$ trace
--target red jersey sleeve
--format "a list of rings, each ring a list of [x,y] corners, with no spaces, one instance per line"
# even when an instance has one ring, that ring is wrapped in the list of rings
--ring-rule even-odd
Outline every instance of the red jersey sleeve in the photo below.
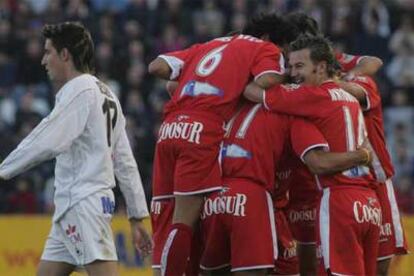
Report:
[[[293,149],[297,156],[303,161],[303,157],[309,150],[322,147],[322,148],[329,149],[329,145],[324,136],[315,125],[304,119],[296,118],[291,121],[290,136],[290,141]]]
[[[336,54],[335,55],[337,60],[340,64],[343,72],[347,72],[354,68],[364,56],[354,55],[348,54],[341,52],[336,52]]]
[[[166,53],[158,56],[158,57],[163,59],[168,64],[172,71],[171,75],[170,76],[170,80],[175,80],[180,75],[181,71],[181,70],[185,64],[197,51],[201,44],[194,44],[194,45],[190,47],[183,50],[171,52]]]
[[[351,82],[358,85],[364,90],[366,97],[367,104],[366,105],[363,109],[365,111],[373,109],[377,107],[381,104],[381,98],[376,84],[373,79],[367,76],[358,76],[356,77],[349,82]]]
[[[269,42],[264,42],[262,47],[259,48],[255,57],[254,58],[253,65],[251,69],[251,73],[254,77],[256,79],[262,75],[266,73],[275,73],[281,75],[285,73],[285,61],[282,53],[280,49],[275,45]]]
[[[324,112],[323,106],[326,101],[330,101],[330,97],[326,91],[316,86],[308,86],[302,85],[291,84],[287,85],[278,85],[264,92],[263,101],[264,105],[268,110],[275,111],[291,115],[302,116],[302,117],[315,115]]]

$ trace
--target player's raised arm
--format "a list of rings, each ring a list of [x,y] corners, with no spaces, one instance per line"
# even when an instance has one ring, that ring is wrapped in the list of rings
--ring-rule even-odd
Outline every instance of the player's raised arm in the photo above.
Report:
[[[68,102],[62,103],[58,103],[49,115],[40,122],[32,131],[18,146],[14,151],[10,153],[4,161],[0,165],[0,174],[2,178],[7,179],[11,178],[22,172],[27,170],[44,161],[52,159],[69,148],[74,140],[82,133],[86,124],[90,108],[89,107],[94,98],[90,90],[84,90]]]
[[[383,65],[383,61],[379,58],[374,56],[358,56],[342,53],[340,53],[337,57],[339,63],[341,64],[342,70],[344,73],[343,79],[347,80],[351,80],[356,76],[367,75],[371,76],[375,75],[378,71]]]
[[[160,57],[158,57],[152,61],[149,65],[148,68],[148,72],[153,75],[157,77],[162,79],[169,80],[171,76],[172,70],[166,60]]]

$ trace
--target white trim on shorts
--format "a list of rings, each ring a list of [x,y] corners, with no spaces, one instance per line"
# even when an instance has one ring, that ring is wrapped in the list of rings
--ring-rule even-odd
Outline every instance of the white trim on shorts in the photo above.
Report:
[[[200,190],[189,192],[174,192],[174,195],[194,195],[206,193],[211,192],[218,190],[222,190],[223,188],[223,186],[216,186],[211,188]]]
[[[152,265],[151,267],[154,269],[161,269],[161,265]]]
[[[232,272],[248,270],[256,270],[269,268],[273,268],[274,266],[274,264],[270,264],[272,265],[266,265],[252,266],[244,267],[232,268],[231,271]]]
[[[315,245],[318,243],[314,242],[304,242],[296,240],[297,245],[298,244],[305,245]]]
[[[271,195],[266,191],[267,202],[268,204],[269,216],[271,228],[271,232],[272,236],[273,246],[274,260],[277,260],[278,256],[278,249],[277,234],[276,227],[274,210],[273,205],[273,201]]]
[[[169,234],[163,249],[161,257],[161,275],[164,276],[166,272],[165,269],[167,266],[168,254],[170,249],[178,230],[177,229],[173,229]]]
[[[220,265],[213,267],[207,267],[200,264],[200,268],[203,270],[208,271],[218,270],[226,267],[230,267],[231,265],[228,263]]]
[[[391,255],[380,257],[377,258],[377,261],[380,261],[393,258],[395,255],[396,254],[391,254]]]
[[[341,276],[354,276],[351,274],[343,274],[330,271],[332,275]]]
[[[152,201],[155,201],[167,199],[173,199],[174,197],[174,195],[161,195],[163,196],[158,196],[152,197]]]
[[[330,188],[324,188],[319,212],[319,218],[320,236],[321,242],[322,256],[324,263],[325,269],[329,269],[330,265],[330,241],[329,243],[330,236],[330,218],[329,214],[330,208],[329,209],[330,192]]]
[[[401,222],[401,220],[395,196],[393,185],[391,179],[387,179],[385,182],[386,187],[387,191],[387,194],[391,209],[392,224],[393,224],[395,240],[395,246],[398,248],[403,248],[404,246],[404,237]]]

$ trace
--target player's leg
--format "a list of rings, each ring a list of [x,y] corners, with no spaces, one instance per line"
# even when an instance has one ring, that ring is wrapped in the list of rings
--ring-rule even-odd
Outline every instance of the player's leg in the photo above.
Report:
[[[297,252],[299,260],[299,267],[300,275],[316,275],[317,273],[317,265],[316,248],[316,244],[306,244],[298,243],[297,246]]]
[[[118,265],[117,261],[103,261],[97,260],[87,265],[85,265],[85,268],[89,276],[99,276],[103,275],[110,276],[117,276],[119,275],[118,270]]]
[[[377,275],[380,276],[386,276],[388,275],[388,271],[392,257],[387,259],[377,261]]]
[[[74,271],[75,267],[76,266],[67,263],[61,262],[42,260],[41,260],[38,266],[37,272],[36,276],[64,276],[69,275]]]
[[[66,246],[64,242],[65,237],[62,232],[58,223],[52,223],[52,227],[48,237],[46,241],[44,249],[41,258],[40,262],[37,269],[37,276],[51,276],[70,275],[71,271],[72,273],[76,267],[76,260],[72,256]]]
[[[203,195],[177,195],[175,198],[175,204],[173,218],[173,223],[170,227],[169,234],[164,246],[161,258],[161,269],[166,269],[165,275],[181,275],[185,270],[187,265],[187,261],[190,255],[191,249],[191,243],[193,232],[193,228],[199,218],[204,199]]]

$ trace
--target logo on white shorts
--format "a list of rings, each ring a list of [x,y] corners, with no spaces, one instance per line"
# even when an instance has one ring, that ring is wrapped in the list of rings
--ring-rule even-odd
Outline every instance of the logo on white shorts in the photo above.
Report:
[[[203,219],[208,216],[215,214],[231,214],[235,216],[246,216],[245,211],[245,205],[247,202],[247,196],[244,194],[240,194],[238,193],[234,196],[219,196],[213,199],[209,198],[205,200],[203,212],[201,218]]]
[[[163,123],[159,130],[158,139],[157,143],[158,143],[164,140],[171,139],[182,139],[192,143],[200,144],[200,139],[201,133],[204,127],[202,123],[194,121],[195,122],[181,122]]]
[[[355,201],[354,204],[353,208],[355,220],[359,223],[363,223],[367,222],[371,223],[380,227],[381,225],[382,217],[380,208],[373,207],[372,205],[373,205],[370,199],[368,204],[363,204],[359,201]]]
[[[73,243],[77,243],[82,241],[80,234],[76,230],[76,225],[72,225],[68,224],[68,226],[66,230],[65,229],[66,234],[71,241]]]

